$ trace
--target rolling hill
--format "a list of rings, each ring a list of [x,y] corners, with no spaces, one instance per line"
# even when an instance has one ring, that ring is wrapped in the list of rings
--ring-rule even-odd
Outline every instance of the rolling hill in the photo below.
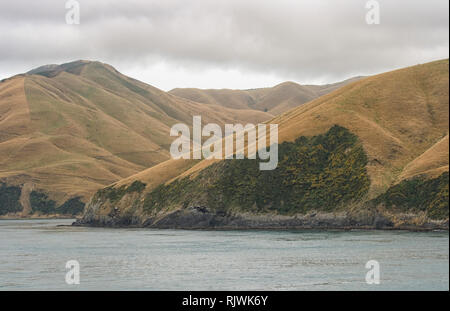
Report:
[[[201,115],[203,122],[225,123],[246,122],[257,123],[271,118],[272,114],[248,109],[238,110],[215,105],[206,105],[171,95],[151,86],[123,75],[107,64],[89,61],[75,61],[67,64],[43,66],[0,82],[0,185],[5,191],[0,197],[0,203],[6,211],[20,213],[23,207],[25,215],[32,212],[33,204],[40,207],[43,198],[53,201],[52,205],[59,206],[70,200],[78,208],[100,188],[169,159],[169,147],[172,140],[169,136],[171,125],[181,122],[192,125],[192,115]],[[5,202],[16,201],[20,195],[20,205],[15,203],[7,207]]]
[[[287,228],[329,227],[398,228],[448,228],[448,194],[449,66],[448,59],[397,70],[362,79],[277,116],[267,123],[279,124],[280,159],[279,166],[273,171],[261,172],[257,169],[256,160],[169,160],[118,182],[97,192],[86,207],[83,217],[76,224],[111,226],[139,226],[179,228]]]
[[[265,88],[245,90],[217,89],[206,89],[206,90],[191,88],[179,88],[171,90],[169,93],[183,98],[202,103],[221,106],[236,109],[252,109],[269,112],[273,115],[277,115],[298,106],[331,92],[345,85],[358,80],[363,77],[355,77],[341,82],[324,85],[302,85],[292,82],[285,82],[270,88]]]

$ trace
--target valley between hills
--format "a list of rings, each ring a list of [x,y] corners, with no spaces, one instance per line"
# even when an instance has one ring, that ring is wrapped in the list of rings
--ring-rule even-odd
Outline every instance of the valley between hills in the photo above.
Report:
[[[22,217],[79,216],[76,225],[203,229],[268,228],[368,228],[391,229],[448,229],[449,133],[448,59],[405,68],[368,77],[357,77],[338,83],[324,86],[304,85],[288,82],[270,88],[247,90],[222,90],[176,89],[166,92],[121,74],[111,66],[98,62],[80,61],[59,65],[49,65],[0,81],[0,218]],[[279,165],[274,171],[259,171],[256,160],[170,160],[169,148],[173,138],[169,136],[171,126],[179,122],[191,124],[193,115],[201,115],[204,123],[261,123],[279,124]]]

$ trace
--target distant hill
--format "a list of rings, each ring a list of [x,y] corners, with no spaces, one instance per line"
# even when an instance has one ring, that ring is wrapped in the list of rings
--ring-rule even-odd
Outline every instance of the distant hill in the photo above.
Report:
[[[111,66],[99,62],[75,61],[67,64],[43,66],[0,82],[0,182],[5,187],[18,187],[10,189],[12,194],[18,191],[26,213],[31,212],[30,193],[43,193],[58,206],[73,198],[85,203],[95,191],[107,185],[169,159],[169,147],[172,140],[169,136],[171,125],[181,122],[192,125],[192,115],[201,115],[203,123],[214,122],[219,124],[241,122],[257,123],[272,118],[272,114],[248,109],[238,110],[215,105],[207,105],[174,96],[151,86],[121,74]]]
[[[110,226],[127,225],[172,228],[271,228],[286,227],[307,228],[311,227],[340,228],[448,228],[448,199],[449,65],[448,59],[406,68],[362,79],[279,115],[269,122],[279,124],[280,162],[275,171],[259,172],[255,160],[169,160],[125,179],[96,193],[87,206],[83,218],[77,223]]]
[[[246,90],[216,89],[211,89],[179,88],[171,90],[169,93],[187,99],[202,103],[214,105],[214,104],[235,109],[252,109],[269,112],[275,116],[290,109],[301,105],[312,100],[329,93],[349,83],[355,82],[363,77],[355,77],[338,83],[323,85],[302,85],[292,82],[285,82],[270,88],[265,88]]]

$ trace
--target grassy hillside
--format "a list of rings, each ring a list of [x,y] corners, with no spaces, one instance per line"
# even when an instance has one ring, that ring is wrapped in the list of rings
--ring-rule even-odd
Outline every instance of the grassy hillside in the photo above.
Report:
[[[408,179],[417,176],[424,175],[433,177],[437,177],[444,172],[449,170],[449,135],[447,134],[444,138],[438,141],[438,142],[428,149],[418,157],[406,165],[399,177],[400,180]]]
[[[272,121],[279,124],[281,140],[292,140],[301,135],[315,135],[325,131],[334,124],[338,124],[349,129],[360,138],[369,157],[368,169],[372,182],[372,193],[383,192],[390,184],[400,181],[400,174],[407,164],[414,160],[448,134],[448,60],[444,60],[411,67],[367,78],[324,96],[307,105],[298,108],[281,115]]]
[[[203,215],[209,215],[211,209],[218,211],[220,203],[229,212],[273,213],[281,215],[287,213],[322,211],[358,212],[365,222],[386,224],[400,221],[390,213],[412,213],[402,217],[448,218],[448,176],[442,173],[448,170],[448,76],[448,59],[389,72],[360,80],[278,116],[270,121],[279,125],[280,157],[280,168],[268,174],[257,171],[251,161],[198,161],[170,160],[118,182],[114,188],[125,187],[138,180],[147,186],[141,193],[124,194],[112,203],[107,197],[95,196],[85,213],[85,222],[110,224],[128,214],[137,224],[160,223],[172,224],[182,219],[192,221],[187,215],[198,215],[190,208],[201,208]],[[405,207],[391,208],[396,199],[395,192],[405,196]],[[341,135],[345,138],[332,148],[327,148],[326,138],[333,140]],[[422,187],[430,191],[420,200],[413,196]],[[361,220],[351,220],[343,216],[350,225]],[[401,223],[417,223],[417,219]],[[112,210],[120,211],[111,215]]]
[[[107,185],[169,159],[169,148],[172,140],[169,136],[171,125],[181,122],[192,125],[192,115],[201,115],[203,123],[212,122],[220,124],[235,122],[255,123],[270,119],[271,115],[260,111],[231,109],[216,105],[205,105],[171,95],[146,84],[122,75],[110,66],[98,62],[79,61],[66,64],[40,67],[26,74],[13,77],[0,82],[0,180],[9,185],[21,186],[27,183],[34,191],[43,193],[58,206],[72,198],[79,198],[85,202],[97,190]]]
[[[272,171],[260,171],[258,160],[238,160],[222,161],[209,166],[193,178],[185,177],[167,185],[162,184],[146,195],[143,207],[146,212],[151,212],[155,209],[172,208],[177,208],[194,205],[207,207],[217,211],[227,212],[231,209],[237,209],[241,211],[292,213],[305,212],[311,210],[331,210],[349,202],[359,200],[366,195],[370,182],[365,167],[367,163],[367,159],[361,146],[356,137],[345,129],[335,125],[326,134],[317,136],[312,138],[300,137],[294,143],[284,142],[279,147],[279,155],[280,161],[276,169]]]
[[[213,105],[214,104],[236,109],[254,109],[268,112],[273,115],[277,115],[290,109],[301,105],[312,100],[329,93],[347,84],[361,79],[360,76],[340,82],[326,85],[302,85],[292,82],[285,82],[270,88],[266,88],[245,90],[217,89],[206,89],[206,90],[191,88],[182,89],[182,88],[173,89],[168,93],[184,98],[198,102]]]

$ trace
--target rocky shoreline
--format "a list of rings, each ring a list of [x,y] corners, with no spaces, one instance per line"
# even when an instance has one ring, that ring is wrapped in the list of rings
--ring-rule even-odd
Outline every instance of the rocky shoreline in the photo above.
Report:
[[[351,213],[345,212],[326,213],[322,212],[314,212],[289,216],[273,214],[253,214],[247,213],[225,214],[209,210],[205,207],[190,207],[159,215],[150,216],[136,215],[103,215],[85,214],[83,218],[77,220],[72,226],[113,227],[125,227],[171,229],[189,229],[196,230],[200,229],[227,230],[278,230],[303,229],[322,230],[327,229],[346,230],[359,229],[370,230],[374,229],[385,230],[410,230],[417,231],[448,230],[449,226],[448,220],[431,220],[422,215],[410,214],[385,214],[378,211],[368,211]]]

